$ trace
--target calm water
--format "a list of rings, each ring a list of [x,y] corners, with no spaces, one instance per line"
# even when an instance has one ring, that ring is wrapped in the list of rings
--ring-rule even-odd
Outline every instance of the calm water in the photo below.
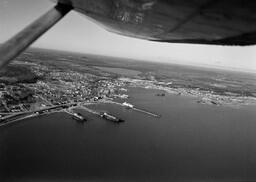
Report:
[[[1,181],[8,180],[34,181],[36,179],[56,181],[60,179],[70,181],[80,180],[97,181],[135,181],[168,181],[172,180],[177,181],[256,180],[256,116],[255,107],[231,108],[197,104],[193,98],[170,95],[163,97],[154,96],[158,91],[139,89],[132,89],[129,101],[142,108],[156,112],[163,116],[159,119],[113,105],[104,104],[93,108],[100,110],[106,110],[123,118],[127,121],[119,125],[98,118],[90,114],[82,112],[90,120],[83,125],[72,120],[70,116],[63,113],[57,113],[47,116],[27,120],[5,127],[0,128],[0,171]]]

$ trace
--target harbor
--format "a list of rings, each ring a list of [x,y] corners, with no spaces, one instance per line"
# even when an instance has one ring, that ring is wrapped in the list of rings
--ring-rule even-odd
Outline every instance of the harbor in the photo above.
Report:
[[[74,109],[82,109],[88,112],[98,116],[106,120],[110,121],[114,123],[120,123],[124,122],[124,120],[113,114],[108,112],[98,111],[88,108],[89,105],[93,105],[102,103],[109,104],[115,104],[125,108],[128,109],[153,117],[159,118],[161,116],[157,114],[140,108],[135,107],[133,104],[126,102],[121,103],[119,102],[111,101],[113,100],[101,99],[103,100],[99,100],[96,102],[89,102],[75,103],[65,104],[57,106],[53,106],[32,111],[14,113],[9,115],[4,116],[0,118],[0,126],[3,126],[12,123],[20,121],[27,118],[36,117],[40,117],[38,116],[57,112],[65,112],[70,115],[71,115],[73,119],[79,122],[83,123],[87,121],[87,119],[79,113],[74,111]]]

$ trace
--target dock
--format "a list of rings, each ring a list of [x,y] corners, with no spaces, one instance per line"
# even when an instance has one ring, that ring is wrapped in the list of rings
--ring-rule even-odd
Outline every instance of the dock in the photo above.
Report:
[[[125,102],[121,104],[122,106],[128,108],[126,109],[131,109],[135,111],[136,111],[149,115],[153,117],[160,117],[160,115],[153,113],[149,111],[143,110],[145,109],[136,108],[134,105],[127,102]]]
[[[155,117],[159,118],[161,116],[159,115],[154,113],[144,110],[137,108],[133,107],[133,110],[136,111],[149,115]]]
[[[119,105],[128,109],[135,110],[133,111],[141,112],[141,113],[149,115],[153,117],[159,118],[162,117],[158,114],[148,111],[144,109],[141,109],[136,107],[132,104],[126,102],[122,103],[111,101],[106,101],[106,100],[102,102],[106,103],[110,103]]]
[[[0,118],[0,127],[5,125],[19,121],[27,118],[36,117],[41,115],[48,114],[55,112],[65,112],[68,114],[72,115],[74,119],[81,120],[87,120],[84,118],[79,113],[75,113],[71,110],[75,108],[80,108],[88,112],[105,118],[111,120],[110,118],[114,117],[116,121],[123,121],[123,120],[115,116],[110,115],[108,114],[102,115],[102,113],[98,112],[87,107],[86,106],[95,103],[89,102],[83,102],[81,103],[73,103],[58,105],[42,108],[36,110],[30,111],[21,112],[13,113],[4,113],[3,112],[4,116]],[[125,107],[132,110],[146,114],[150,116],[158,118],[161,117],[161,116],[152,112],[142,109],[134,107],[135,106],[127,102],[121,103],[108,100],[104,100],[96,103],[107,103],[116,104],[120,106]]]

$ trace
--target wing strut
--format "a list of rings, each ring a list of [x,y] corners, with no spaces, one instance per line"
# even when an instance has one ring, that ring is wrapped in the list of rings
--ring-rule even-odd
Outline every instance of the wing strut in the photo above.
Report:
[[[5,66],[13,59],[17,56],[36,40],[49,29],[65,16],[72,8],[71,6],[61,4],[57,4],[56,6],[43,15],[21,31],[10,39],[5,42],[0,48],[0,70]]]

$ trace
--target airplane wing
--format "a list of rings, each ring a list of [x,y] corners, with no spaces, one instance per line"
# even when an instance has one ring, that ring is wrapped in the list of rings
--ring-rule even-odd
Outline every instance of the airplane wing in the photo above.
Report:
[[[59,0],[59,2],[72,5],[74,9],[88,16],[105,27],[109,31],[123,35],[150,40],[164,42],[186,43],[205,44],[228,45],[254,45],[256,42],[256,0],[106,0]]]
[[[256,44],[256,0],[56,0],[57,5],[41,17],[5,43],[0,48],[0,69],[2,68],[23,51],[32,43],[68,13],[72,9],[81,13],[92,19],[109,31],[123,35],[133,37],[155,41],[173,43],[213,44],[218,45],[237,45],[244,46]]]

